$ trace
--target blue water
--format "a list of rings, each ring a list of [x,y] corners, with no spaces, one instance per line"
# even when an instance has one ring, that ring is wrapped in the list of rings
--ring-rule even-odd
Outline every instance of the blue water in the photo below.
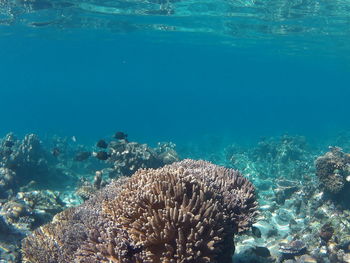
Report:
[[[273,262],[282,262],[281,255],[295,252],[295,246],[280,247],[282,239],[301,239],[307,246],[307,252],[320,262],[335,262],[344,256],[343,262],[348,262],[350,255],[349,239],[350,231],[349,211],[342,213],[340,206],[348,207],[350,130],[350,0],[142,0],[0,0],[0,192],[0,262],[10,262],[19,257],[21,239],[37,227],[47,222],[60,210],[76,205],[116,177],[130,175],[139,168],[156,167],[185,158],[202,159],[239,170],[256,185],[260,215],[256,226],[262,236],[252,232],[242,237],[235,237],[236,249],[235,262],[268,262],[264,259],[256,260],[260,253],[273,252]],[[325,243],[320,233],[330,219],[336,232],[331,243]],[[328,188],[342,186],[338,200],[329,199],[320,182],[330,184]],[[58,210],[53,209],[46,192],[33,192],[41,189],[58,190],[55,200]],[[323,155],[330,145],[343,148],[332,148],[319,166],[315,165],[316,158]],[[141,252],[126,242],[123,247],[128,246],[127,257]],[[129,134],[127,140],[112,136],[117,130]],[[108,253],[111,244],[124,239],[124,231],[114,232],[121,236],[108,244]],[[109,145],[104,148],[95,143],[103,137]],[[74,236],[70,233],[62,244],[71,241]],[[33,194],[33,204],[24,194]],[[24,234],[15,238],[12,231]],[[133,142],[148,143],[151,148]],[[78,240],[89,235],[79,233]],[[177,144],[160,144],[156,142],[173,142]],[[12,131],[19,140],[11,135],[3,137]],[[58,240],[63,234],[57,233]]]
[[[311,21],[299,21],[300,28],[309,23],[320,23],[320,32],[313,33],[269,35],[261,38],[262,31],[254,28],[232,37],[204,33],[162,32],[125,30],[121,32],[96,28],[59,29],[50,26],[34,28],[26,26],[35,16],[35,11],[23,15],[23,21],[2,27],[3,34],[0,41],[0,91],[1,135],[11,130],[18,134],[28,133],[74,135],[87,140],[110,135],[116,130],[124,130],[137,140],[148,142],[167,140],[178,141],[194,140],[204,135],[230,136],[240,140],[253,140],[261,136],[271,136],[282,133],[303,134],[313,138],[336,133],[349,128],[350,70],[349,35],[347,27],[337,27],[340,32],[332,32],[336,27],[327,28],[328,34],[320,33],[326,25],[324,18],[328,14],[323,14]],[[195,17],[189,22],[180,16],[170,23],[186,25],[194,25]],[[215,27],[221,18],[215,15],[208,28]],[[248,18],[243,17],[235,28],[244,31],[243,25]],[[103,17],[104,20],[118,21],[118,15],[111,17]],[[45,17],[40,10],[37,19],[45,21]],[[278,20],[268,23],[273,27],[282,23]],[[155,16],[156,21],[169,18]],[[298,20],[292,17],[291,22],[298,24]],[[141,17],[134,17],[136,23]],[[133,21],[133,16],[126,18]],[[342,15],[345,20],[350,17]]]

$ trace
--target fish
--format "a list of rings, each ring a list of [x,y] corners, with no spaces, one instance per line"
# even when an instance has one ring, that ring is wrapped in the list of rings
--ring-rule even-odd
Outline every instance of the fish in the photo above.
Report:
[[[106,160],[111,156],[105,151],[101,151],[94,153],[94,155],[97,159],[102,160]]]
[[[30,26],[37,27],[42,27],[54,24],[56,22],[54,21],[46,21],[44,22],[34,22],[30,23]]]
[[[56,157],[60,155],[60,153],[61,153],[59,148],[55,147],[56,148],[53,148],[51,152],[52,154],[52,155]]]
[[[73,137],[71,138],[73,142],[77,142],[77,140],[75,136],[71,136]]]
[[[104,148],[104,149],[108,147],[108,145],[106,141],[102,139],[97,142],[96,146],[100,148]]]
[[[128,135],[123,132],[119,131],[115,133],[114,138],[118,139],[119,140],[126,140],[128,136]]]
[[[75,155],[74,160],[77,161],[84,161],[88,159],[91,155],[91,152],[83,151],[84,152],[80,152]]]

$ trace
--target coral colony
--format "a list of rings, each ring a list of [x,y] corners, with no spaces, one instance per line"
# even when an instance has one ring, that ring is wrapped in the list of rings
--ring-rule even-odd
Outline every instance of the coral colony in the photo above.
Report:
[[[203,161],[184,160],[158,169],[141,169],[128,179],[114,182],[82,205],[65,211],[55,216],[53,222],[40,228],[24,240],[23,245],[24,262],[61,262],[152,262],[156,263],[165,262],[221,262],[226,263],[230,262],[234,251],[233,235],[249,228],[254,221],[257,213],[254,189],[251,183],[236,171],[217,166]]]
[[[84,263],[199,263],[203,262],[218,263],[304,263],[308,262],[335,263],[350,263],[350,213],[349,209],[350,177],[350,155],[338,147],[330,147],[328,152],[323,152],[325,145],[309,145],[303,136],[283,136],[276,138],[264,138],[256,146],[228,145],[204,149],[193,147],[179,147],[169,142],[163,142],[154,147],[129,140],[129,136],[123,132],[117,132],[111,137],[98,140],[92,146],[82,144],[76,139],[54,136],[41,140],[36,134],[29,134],[20,139],[10,133],[0,140],[0,262],[51,263],[79,262]],[[209,161],[192,160],[198,157]],[[350,147],[343,143],[344,150]]]

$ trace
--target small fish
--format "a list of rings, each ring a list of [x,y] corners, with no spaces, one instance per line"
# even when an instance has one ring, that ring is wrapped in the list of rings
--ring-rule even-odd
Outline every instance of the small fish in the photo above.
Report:
[[[81,152],[77,153],[75,157],[74,158],[75,161],[84,161],[88,159],[91,155],[91,152],[89,152],[83,151],[85,152]]]
[[[4,146],[10,148],[13,146],[14,146],[14,142],[10,140],[8,140],[4,142]]]
[[[75,136],[71,136],[73,137],[71,138],[73,142],[77,142],[77,140]]]
[[[124,139],[125,141],[128,135],[123,132],[118,131],[118,132],[115,133],[114,138],[118,139],[119,140],[123,140]]]
[[[106,160],[110,157],[108,153],[104,151],[100,151],[95,153],[94,154],[94,155],[97,159],[102,160]]]
[[[46,21],[44,22],[34,22],[30,23],[31,26],[36,27],[42,27],[50,25],[55,23],[57,21]]]
[[[108,145],[105,140],[102,139],[98,141],[96,145],[96,146],[100,148],[104,148],[104,149],[108,147]]]
[[[61,153],[59,148],[55,147],[56,148],[53,148],[51,152],[53,156],[58,157],[60,154]]]

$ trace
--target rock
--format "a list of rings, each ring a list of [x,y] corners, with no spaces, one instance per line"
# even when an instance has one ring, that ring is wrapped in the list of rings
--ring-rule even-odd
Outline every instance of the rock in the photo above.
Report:
[[[295,262],[300,263],[317,263],[317,260],[311,256],[309,255],[303,255]]]
[[[265,247],[257,246],[253,249],[253,250],[256,255],[262,257],[270,257],[271,255],[269,249]]]
[[[334,230],[331,224],[329,223],[325,224],[321,227],[319,234],[320,238],[324,241],[327,242],[332,238],[334,231]]]
[[[343,257],[343,261],[346,263],[350,263],[350,253],[346,253]]]
[[[289,243],[281,243],[280,246],[279,250],[283,255],[288,256],[292,256],[303,255],[306,251],[306,246],[304,242],[300,240],[295,240]]]
[[[252,226],[252,232],[255,237],[260,238],[261,238],[261,232],[259,228],[254,226]]]
[[[278,224],[284,225],[288,225],[289,223],[293,218],[293,216],[290,211],[289,211],[285,209],[279,209],[277,212],[277,214],[276,219]]]
[[[350,236],[348,235],[344,237],[343,237],[340,242],[339,247],[341,249],[347,252],[350,252]]]

